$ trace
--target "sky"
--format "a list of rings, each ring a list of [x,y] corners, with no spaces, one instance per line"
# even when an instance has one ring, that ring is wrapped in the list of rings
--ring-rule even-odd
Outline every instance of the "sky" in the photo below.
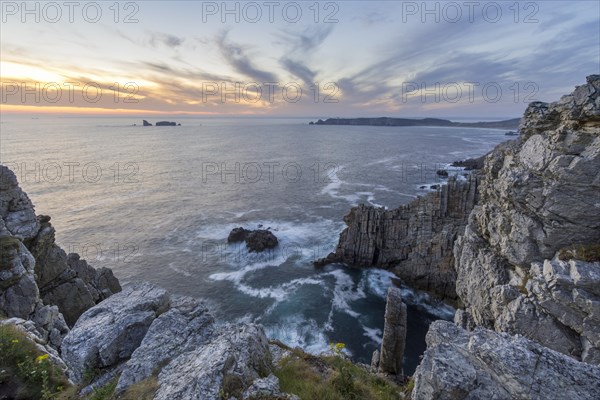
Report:
[[[600,73],[600,2],[596,1],[415,1],[296,1],[232,1],[40,2],[1,1],[0,56],[1,114],[40,114],[242,116],[285,117],[360,117],[364,116],[502,118],[520,117],[530,101],[554,101],[584,82],[587,75]]]

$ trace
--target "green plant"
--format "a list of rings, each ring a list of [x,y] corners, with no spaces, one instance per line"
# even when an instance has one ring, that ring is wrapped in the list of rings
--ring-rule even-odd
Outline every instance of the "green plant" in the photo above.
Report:
[[[316,356],[308,354],[298,349],[291,349],[282,347],[291,352],[288,356],[281,360],[276,367],[274,373],[279,378],[282,391],[298,395],[303,400],[396,400],[401,398],[404,388],[389,380],[372,373],[365,368],[355,364],[341,356],[336,355],[328,356]],[[336,346],[340,353],[345,346]],[[335,353],[336,344],[332,344],[331,349]]]
[[[114,397],[114,392],[118,382],[118,378],[115,378],[108,383],[103,386],[99,388],[95,388],[90,396],[87,397],[87,400],[112,400]]]
[[[9,397],[13,397],[17,399],[26,399],[30,398],[46,400],[56,398],[62,392],[70,386],[64,374],[51,360],[48,354],[39,350],[33,341],[28,338],[26,334],[14,325],[0,325],[0,369],[3,373],[0,382],[0,386],[5,385],[12,391]]]

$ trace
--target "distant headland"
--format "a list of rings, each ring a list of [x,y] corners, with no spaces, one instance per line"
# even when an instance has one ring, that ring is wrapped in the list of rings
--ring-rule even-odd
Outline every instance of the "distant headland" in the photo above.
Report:
[[[317,121],[308,123],[311,125],[345,125],[368,126],[430,126],[453,127],[485,128],[506,129],[518,129],[521,118],[516,118],[507,120],[484,122],[474,122],[470,123],[462,122],[454,122],[446,119],[430,118],[419,119],[401,118],[379,117],[377,118],[329,118],[325,120],[320,119]]]

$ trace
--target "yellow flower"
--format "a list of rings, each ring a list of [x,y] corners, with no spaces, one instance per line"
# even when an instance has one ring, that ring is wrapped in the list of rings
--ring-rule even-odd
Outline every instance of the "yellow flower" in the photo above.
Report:
[[[45,354],[38,356],[35,361],[39,363],[39,362],[43,362],[42,361],[47,359],[49,356],[48,354]]]
[[[16,339],[15,339],[10,342],[14,343],[18,343],[20,341]]]
[[[335,345],[336,349],[340,351],[344,349],[346,347],[344,343],[336,343]]]

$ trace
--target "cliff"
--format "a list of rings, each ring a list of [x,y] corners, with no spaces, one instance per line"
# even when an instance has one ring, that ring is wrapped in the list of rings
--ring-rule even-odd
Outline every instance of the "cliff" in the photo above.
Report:
[[[36,216],[33,205],[27,195],[19,188],[15,174],[4,166],[0,165],[0,245],[2,252],[0,259],[0,311],[7,317],[33,321],[42,339],[55,349],[59,348],[63,337],[83,312],[121,289],[119,283],[108,268],[96,270],[90,266],[76,254],[67,255],[55,242],[54,231],[48,216]]]
[[[480,189],[480,202],[472,211],[464,231],[455,244],[456,290],[464,307],[454,316],[458,327],[441,323],[432,325],[427,338],[428,348],[417,370],[413,398],[435,398],[458,399],[478,397],[544,399],[551,398],[590,399],[600,396],[600,370],[591,364],[600,365],[600,201],[600,75],[587,77],[587,84],[578,87],[570,94],[553,103],[532,103],[526,110],[521,126],[522,140],[500,146],[486,158]]]
[[[338,262],[364,267],[377,267],[390,269],[403,280],[413,287],[431,292],[448,301],[454,302],[458,299],[455,288],[456,274],[454,267],[453,245],[458,235],[466,226],[468,216],[478,200],[478,178],[475,174],[466,181],[459,181],[451,177],[448,182],[435,192],[430,193],[407,204],[391,210],[362,205],[352,208],[344,220],[348,227],[340,234],[336,250],[317,264]]]
[[[573,93],[554,103],[532,103],[526,110],[521,128],[523,140],[498,148],[486,160],[481,187],[481,202],[473,210],[463,236],[456,242],[455,253],[457,278],[456,289],[466,308],[460,319],[501,332],[519,333],[546,346],[579,359],[596,364],[600,363],[600,291],[600,264],[577,259],[577,253],[566,258],[567,248],[586,248],[600,243],[600,122],[600,75],[589,76],[586,85],[577,87]]]

